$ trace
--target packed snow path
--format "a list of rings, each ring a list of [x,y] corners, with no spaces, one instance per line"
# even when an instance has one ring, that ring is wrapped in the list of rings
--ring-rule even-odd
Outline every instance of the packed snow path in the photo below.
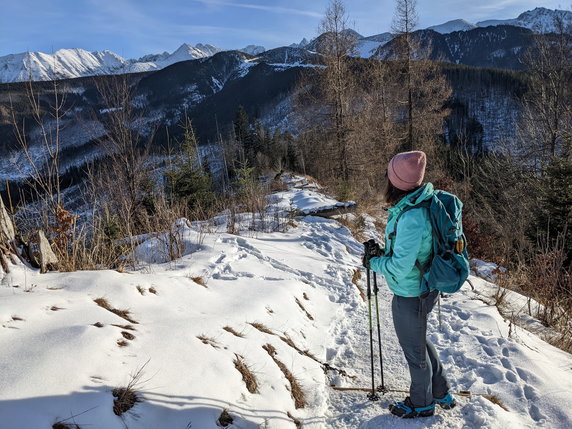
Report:
[[[226,233],[227,217],[221,217],[208,225],[179,222],[176,227],[185,249],[183,258],[165,263],[162,237],[150,239],[138,248],[139,259],[146,262],[138,270],[126,273],[110,271],[41,274],[19,266],[3,277],[0,295],[0,429],[45,429],[60,421],[92,429],[147,428],[214,429],[223,408],[235,419],[230,428],[297,428],[297,424],[309,429],[446,428],[572,428],[572,357],[521,329],[511,328],[494,307],[480,300],[479,292],[489,288],[485,281],[472,277],[477,292],[466,288],[442,301],[440,330],[436,310],[431,314],[430,335],[448,372],[453,389],[498,395],[509,411],[480,396],[458,399],[458,407],[425,419],[401,420],[387,413],[388,402],[402,399],[406,394],[388,393],[378,402],[368,402],[365,392],[336,392],[328,385],[369,387],[370,383],[369,338],[367,308],[358,288],[365,292],[365,275],[355,284],[362,246],[344,226],[334,220],[308,216],[296,219],[285,231],[261,233],[242,229],[239,236]],[[407,367],[393,332],[390,310],[391,295],[382,279],[378,277],[385,380],[388,388],[406,390],[409,382]],[[113,389],[128,384],[133,374],[143,367],[142,376],[135,387],[143,400],[119,418],[113,413]],[[250,393],[235,362],[242,361],[257,381],[257,387]],[[305,396],[305,408],[297,407],[292,377]],[[301,196],[295,190],[281,195],[282,202]]]

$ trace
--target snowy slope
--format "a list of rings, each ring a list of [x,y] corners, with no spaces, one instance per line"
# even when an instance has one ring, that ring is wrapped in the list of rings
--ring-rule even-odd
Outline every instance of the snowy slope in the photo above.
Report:
[[[432,26],[427,28],[428,30],[432,30],[442,34],[446,34],[457,31],[468,31],[478,27],[474,24],[473,24],[461,19],[452,20],[440,25]]]
[[[558,28],[557,21],[561,19],[565,27],[572,25],[572,12],[564,10],[553,10],[542,7],[538,7],[533,10],[524,12],[514,19],[502,20],[490,20],[478,22],[476,25],[480,27],[503,25],[512,25],[527,28],[539,33],[545,33],[558,32]]]
[[[239,235],[225,233],[229,219],[223,215],[207,223],[178,222],[174,231],[185,245],[184,257],[165,264],[165,241],[160,237],[150,239],[139,247],[140,268],[123,273],[108,271],[41,274],[17,265],[2,281],[0,288],[0,411],[2,428],[25,429],[49,427],[59,420],[95,429],[134,428],[170,428],[217,429],[215,421],[225,408],[235,420],[229,429],[296,428],[295,418],[306,428],[341,429],[414,428],[564,428],[572,426],[572,356],[554,348],[521,329],[509,336],[509,327],[493,306],[487,305],[469,288],[442,301],[442,330],[438,329],[437,314],[431,316],[430,333],[456,390],[497,394],[508,407],[508,412],[480,396],[459,399],[459,407],[424,420],[402,421],[390,415],[386,409],[390,399],[402,399],[403,393],[390,393],[374,404],[366,400],[364,392],[338,392],[328,386],[367,386],[370,380],[367,307],[358,289],[365,290],[364,280],[351,283],[360,262],[361,244],[337,221],[315,217],[281,218],[277,208],[301,209],[333,203],[308,187],[275,194],[264,226],[268,232],[249,231],[252,215],[239,216],[244,222]],[[409,381],[403,358],[393,332],[390,314],[390,294],[382,279],[379,297],[386,385],[394,389],[405,389]],[[128,384],[131,375],[144,366],[138,388],[143,400],[121,418],[114,415],[112,389]],[[255,393],[249,392],[233,362],[239,359],[249,367],[259,384]],[[307,397],[305,408],[297,408],[283,368],[287,369]],[[94,303],[97,298],[106,298],[110,308],[130,310],[126,320]],[[473,277],[477,290],[487,290],[488,283]]]

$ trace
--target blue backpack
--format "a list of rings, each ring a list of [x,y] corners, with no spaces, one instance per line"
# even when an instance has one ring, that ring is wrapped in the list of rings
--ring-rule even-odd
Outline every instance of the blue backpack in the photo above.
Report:
[[[428,209],[433,232],[433,248],[432,259],[429,265],[425,267],[421,266],[420,262],[416,260],[416,265],[422,274],[421,291],[426,293],[435,289],[445,293],[452,293],[458,291],[467,279],[470,272],[468,254],[466,248],[466,238],[463,232],[462,223],[462,202],[454,195],[444,191],[435,191],[431,198],[420,203],[406,208],[400,213],[396,223],[395,232],[397,228],[397,222],[404,212],[414,208],[423,207]]]

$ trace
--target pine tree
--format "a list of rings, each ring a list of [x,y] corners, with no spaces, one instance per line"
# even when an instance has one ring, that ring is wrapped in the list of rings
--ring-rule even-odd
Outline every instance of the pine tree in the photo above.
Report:
[[[183,126],[184,131],[181,146],[181,155],[173,167],[165,172],[166,192],[171,199],[175,201],[185,201],[190,210],[198,207],[205,208],[211,207],[214,202],[215,198],[212,188],[212,180],[210,176],[207,172],[198,158],[197,151],[198,146],[195,134],[190,122],[187,118]]]

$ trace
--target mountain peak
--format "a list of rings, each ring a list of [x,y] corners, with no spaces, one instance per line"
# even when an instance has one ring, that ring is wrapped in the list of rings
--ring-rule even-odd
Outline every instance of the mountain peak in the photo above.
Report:
[[[451,33],[457,31],[466,31],[471,30],[478,27],[474,24],[472,24],[462,19],[455,19],[439,25],[428,27],[427,29],[435,31],[442,34],[446,34]]]

